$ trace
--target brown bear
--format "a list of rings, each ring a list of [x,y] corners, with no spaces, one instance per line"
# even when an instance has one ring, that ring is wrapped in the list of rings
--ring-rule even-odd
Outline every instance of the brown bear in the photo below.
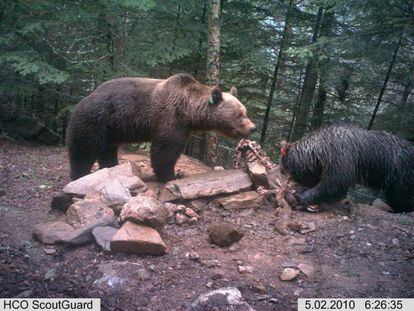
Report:
[[[111,80],[102,84],[93,92],[78,103],[68,125],[66,133],[66,140],[68,147],[72,179],[76,179],[90,173],[91,166],[97,159],[101,168],[114,166],[118,163],[117,154],[119,144],[151,141],[151,163],[158,180],[164,182],[174,179],[174,167],[178,158],[183,151],[192,132],[213,130],[221,134],[234,138],[245,138],[256,129],[252,121],[248,118],[246,109],[235,96],[237,91],[234,87],[227,93],[222,91],[217,87],[211,87],[201,84],[192,77],[185,74],[176,74],[165,80],[145,78],[120,78]]]
[[[301,185],[310,188],[298,195],[302,205],[306,206],[313,203],[334,202],[344,198],[347,194],[350,187],[359,184],[378,190],[384,190],[386,198],[394,212],[410,212],[414,210],[414,145],[398,137],[383,131],[376,131],[368,130],[346,123],[335,124],[326,125],[295,142],[284,144],[281,151],[282,155],[281,162],[283,170],[288,173]]]

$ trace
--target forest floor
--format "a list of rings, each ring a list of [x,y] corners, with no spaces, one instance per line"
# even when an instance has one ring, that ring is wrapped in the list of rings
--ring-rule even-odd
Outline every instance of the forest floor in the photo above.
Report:
[[[35,241],[32,236],[34,226],[54,217],[50,212],[50,204],[53,194],[61,189],[68,181],[68,165],[65,149],[61,147],[27,146],[0,140],[0,297],[95,297],[102,298],[102,310],[187,310],[200,294],[222,287],[237,287],[246,301],[256,310],[296,310],[298,297],[414,297],[414,214],[391,214],[375,207],[351,203],[353,212],[339,204],[324,207],[323,211],[316,213],[293,211],[293,220],[315,223],[316,231],[305,234],[292,233],[283,237],[274,230],[275,213],[272,207],[266,206],[257,210],[228,211],[212,207],[202,211],[200,221],[194,224],[181,226],[169,224],[163,229],[162,236],[170,250],[168,254],[159,257],[104,253],[96,244],[79,247],[58,246],[46,247]],[[218,220],[236,225],[245,235],[243,239],[229,248],[221,248],[208,243],[207,227]],[[300,265],[307,274],[301,273],[295,281],[282,282],[279,277],[284,267]],[[253,272],[239,273],[239,265],[253,267]],[[189,251],[199,254],[199,259],[193,261],[188,255]],[[108,273],[115,282],[108,282]]]

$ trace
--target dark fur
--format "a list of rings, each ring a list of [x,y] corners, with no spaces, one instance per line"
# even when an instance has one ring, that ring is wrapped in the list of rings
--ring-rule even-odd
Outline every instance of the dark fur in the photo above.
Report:
[[[192,131],[202,131],[215,130],[228,136],[238,138],[247,136],[255,126],[247,117],[246,112],[238,100],[217,88],[211,88],[198,82],[190,76],[181,74],[165,80],[142,78],[123,78],[111,80],[101,85],[92,93],[81,101],[77,106],[67,127],[66,140],[68,147],[71,169],[71,178],[76,179],[89,173],[93,163],[98,160],[100,168],[113,166],[118,163],[117,156],[118,146],[127,143],[152,141],[151,160],[154,171],[159,180],[165,182],[174,178],[174,166],[179,156],[183,151]]]
[[[331,125],[314,132],[295,142],[286,146],[286,156],[282,156],[282,167],[301,185],[312,188],[300,195],[304,205],[321,202],[330,202],[339,200],[345,197],[350,187],[357,183],[375,189],[385,191],[386,198],[395,212],[409,212],[414,210],[414,146],[408,142],[386,132],[365,130],[351,125]]]

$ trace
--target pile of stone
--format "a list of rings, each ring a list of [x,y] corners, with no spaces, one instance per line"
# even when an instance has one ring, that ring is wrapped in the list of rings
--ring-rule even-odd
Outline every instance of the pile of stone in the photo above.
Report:
[[[211,203],[229,210],[249,208],[258,208],[265,203],[263,196],[256,192],[252,177],[247,173],[239,169],[225,170],[212,170],[197,160],[182,156],[175,167],[183,178],[171,181],[164,185],[156,182],[150,166],[148,157],[140,155],[124,155],[119,166],[102,169],[67,184],[62,192],[53,198],[51,205],[52,210],[59,212],[61,220],[43,223],[36,226],[33,235],[40,242],[46,245],[60,243],[80,245],[94,241],[106,251],[158,255],[168,253],[168,247],[162,238],[162,230],[170,219],[179,225],[196,223],[200,217],[199,213],[206,205]],[[226,246],[241,239],[243,235],[231,228],[213,228],[210,233],[211,242],[221,246]],[[218,238],[213,233],[218,230],[221,234],[227,231],[228,237],[222,236]]]

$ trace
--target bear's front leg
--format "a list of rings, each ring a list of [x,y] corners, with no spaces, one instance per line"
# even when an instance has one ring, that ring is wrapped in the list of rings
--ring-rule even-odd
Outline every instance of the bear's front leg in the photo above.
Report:
[[[352,176],[345,174],[347,173],[339,174],[334,174],[329,172],[325,172],[320,182],[314,187],[310,189],[306,190],[298,195],[299,200],[299,204],[304,206],[306,209],[310,204],[327,203],[333,203],[338,201],[344,198],[347,194],[350,187],[352,183]]]
[[[151,148],[151,163],[155,174],[160,182],[165,183],[171,180],[175,179],[174,168],[177,161],[181,153],[184,151],[185,145],[184,143],[174,143],[162,141],[161,142],[153,141]]]

